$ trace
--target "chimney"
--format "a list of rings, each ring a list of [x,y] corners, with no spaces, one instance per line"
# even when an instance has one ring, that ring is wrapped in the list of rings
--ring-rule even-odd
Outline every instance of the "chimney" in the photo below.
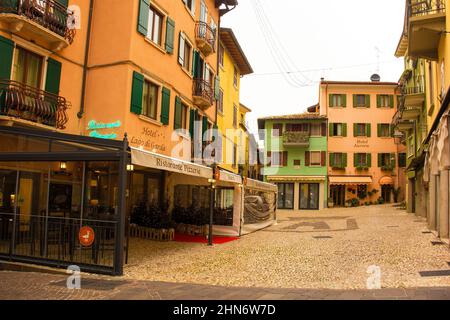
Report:
[[[376,74],[373,74],[370,79],[371,79],[372,82],[380,82],[381,80],[381,79],[380,75]]]

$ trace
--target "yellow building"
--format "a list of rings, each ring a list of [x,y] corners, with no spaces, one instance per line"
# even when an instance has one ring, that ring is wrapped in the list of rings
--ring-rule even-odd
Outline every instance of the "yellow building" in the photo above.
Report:
[[[450,152],[448,132],[450,93],[449,95],[450,73],[449,64],[450,58],[449,41],[446,33],[450,27],[450,21],[447,17],[450,0],[421,1],[417,0],[407,0],[405,7],[405,19],[401,38],[396,51],[396,57],[405,57],[405,71],[400,79],[403,92],[399,109],[393,120],[398,130],[403,132],[408,151],[408,173],[407,193],[408,211],[427,218],[430,229],[442,238],[449,238],[449,186]]]
[[[227,28],[220,28],[220,35],[219,58],[219,67],[220,89],[218,105],[218,112],[217,125],[222,137],[222,162],[220,167],[228,171],[235,173],[239,173],[240,154],[245,151],[245,145],[240,145],[240,137],[242,132],[241,125],[245,120],[245,114],[251,111],[240,104],[240,83],[241,77],[253,73],[253,70],[232,30]]]

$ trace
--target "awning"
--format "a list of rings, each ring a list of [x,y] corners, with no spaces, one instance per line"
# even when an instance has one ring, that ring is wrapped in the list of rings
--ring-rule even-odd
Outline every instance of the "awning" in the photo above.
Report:
[[[344,176],[340,177],[329,177],[329,181],[331,185],[350,185],[367,184],[371,184],[372,182],[372,178],[368,176]]]
[[[242,184],[242,178],[241,176],[224,170],[220,170],[220,177],[219,181],[234,183],[238,184]]]
[[[267,180],[273,182],[322,182],[326,180],[325,176],[269,176],[268,175]]]
[[[393,177],[389,177],[385,176],[387,177],[382,177],[379,182],[380,185],[394,185],[394,182],[392,178]]]
[[[131,160],[133,165],[138,165],[144,167],[178,173],[193,176],[200,177],[208,179],[212,178],[213,173],[211,168],[186,161],[173,158],[161,155],[151,152],[131,147]]]
[[[277,185],[264,182],[247,178],[244,179],[244,184],[246,188],[266,192],[273,192],[277,193],[278,191],[278,187]]]

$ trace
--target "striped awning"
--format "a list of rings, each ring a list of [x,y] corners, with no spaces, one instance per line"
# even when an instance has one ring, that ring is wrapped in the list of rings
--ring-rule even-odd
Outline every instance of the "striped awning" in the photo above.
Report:
[[[371,184],[372,182],[372,178],[368,176],[341,176],[339,177],[329,177],[330,186],[331,185],[358,185]]]
[[[267,180],[271,182],[322,182],[326,180],[326,176],[269,176],[268,175]]]

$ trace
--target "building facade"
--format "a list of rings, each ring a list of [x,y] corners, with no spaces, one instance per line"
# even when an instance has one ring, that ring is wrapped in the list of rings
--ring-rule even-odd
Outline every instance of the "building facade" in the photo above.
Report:
[[[393,123],[404,135],[408,151],[408,160],[407,205],[408,211],[427,218],[429,227],[439,238],[449,238],[449,183],[450,156],[448,127],[449,117],[449,104],[450,96],[448,92],[450,80],[450,73],[448,69],[448,64],[450,52],[448,48],[448,40],[444,33],[449,29],[448,8],[450,4],[448,0],[424,2],[414,0],[405,2],[405,18],[401,37],[395,55],[405,59],[405,70],[399,81],[402,87],[402,102],[398,112],[393,119]]]
[[[376,81],[368,82],[347,82],[327,81],[323,80],[320,85],[320,114],[328,119],[328,173],[329,188],[328,201],[330,206],[344,206],[367,205],[377,203],[389,203],[401,200],[403,196],[404,162],[403,147],[394,140],[391,120],[396,111],[397,105],[397,83],[388,83]]]
[[[221,135],[222,154],[220,167],[226,170],[236,174],[244,172],[241,166],[246,164],[246,141],[243,137],[242,124],[245,123],[245,115],[252,110],[240,106],[240,85],[241,77],[253,73],[252,68],[232,29],[226,28],[221,28],[220,33],[219,58],[219,73],[220,83],[217,118],[217,123],[219,131]]]
[[[306,113],[297,115],[277,116],[258,119],[259,130],[265,129],[265,136],[260,138],[264,140],[264,147],[266,151],[267,160],[263,169],[264,180],[278,185],[278,210],[319,210],[325,208],[328,194],[327,171],[327,116],[316,113]]]

